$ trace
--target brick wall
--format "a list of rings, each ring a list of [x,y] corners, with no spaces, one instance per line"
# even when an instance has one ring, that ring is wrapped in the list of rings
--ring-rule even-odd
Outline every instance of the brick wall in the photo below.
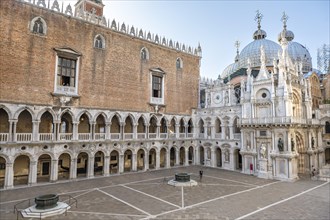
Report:
[[[165,103],[166,107],[164,113],[179,114],[190,114],[192,108],[197,108],[198,93],[199,57],[180,52],[173,49],[166,48],[156,44],[120,33],[107,28],[91,24],[50,10],[11,0],[0,1],[1,20],[0,33],[0,58],[1,62],[0,69],[0,101],[30,104],[54,105],[58,103],[58,99],[52,95],[54,91],[56,53],[53,48],[68,47],[81,53],[79,79],[78,85],[80,98],[74,101],[74,105],[81,107],[125,110],[132,111],[150,111],[150,68],[160,68],[165,71]],[[39,36],[30,32],[29,27],[30,22],[35,16],[41,16],[47,23],[47,36]],[[93,39],[98,34],[105,36],[106,49],[97,49],[93,47]],[[149,62],[142,62],[140,58],[140,51],[143,46],[149,50],[150,56]],[[181,72],[176,70],[176,58],[181,56],[184,66]]]

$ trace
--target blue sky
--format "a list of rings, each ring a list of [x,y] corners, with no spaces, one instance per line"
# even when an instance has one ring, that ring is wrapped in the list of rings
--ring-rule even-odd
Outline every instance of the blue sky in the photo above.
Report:
[[[295,35],[294,41],[298,42],[307,47],[313,59],[313,67],[316,69],[317,51],[324,43],[329,44],[330,34],[329,25],[329,11],[330,5],[329,0],[319,1],[202,1],[124,1],[102,0],[105,5],[104,15],[108,19],[114,19],[118,22],[127,24],[171,39],[194,47],[200,42],[203,52],[202,64],[200,69],[201,75],[214,79],[223,71],[225,67],[234,62],[234,58],[236,54],[236,49],[233,44],[237,40],[241,41],[240,51],[249,43],[253,41],[252,35],[257,28],[257,24],[255,20],[256,10],[258,10],[264,15],[261,24],[261,28],[267,32],[267,39],[277,42],[277,35],[282,31],[283,25],[281,18],[284,10],[289,17],[287,24],[287,29],[292,31]]]

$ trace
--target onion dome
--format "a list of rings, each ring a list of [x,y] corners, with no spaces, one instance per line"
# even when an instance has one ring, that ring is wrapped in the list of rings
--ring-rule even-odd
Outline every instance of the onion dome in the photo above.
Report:
[[[285,39],[289,42],[293,40],[294,38],[294,33],[291,31],[286,29],[287,26],[286,23],[289,17],[284,13],[286,12],[283,12],[283,16],[282,16],[281,20],[283,23],[283,29],[281,33],[280,32],[278,36],[278,40],[280,43],[282,38],[287,38]]]

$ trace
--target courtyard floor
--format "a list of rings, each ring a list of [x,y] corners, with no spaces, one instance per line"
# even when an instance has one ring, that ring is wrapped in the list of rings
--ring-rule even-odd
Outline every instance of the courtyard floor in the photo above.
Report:
[[[0,191],[0,220],[16,219],[17,215],[13,213],[14,205],[24,200],[44,194],[55,193],[61,196],[70,195],[78,200],[77,207],[73,206],[68,210],[67,214],[45,219],[76,219],[83,220],[91,219],[124,220],[153,219],[275,219],[291,219],[326,220],[330,219],[330,182],[316,181],[311,180],[307,177],[293,183],[261,179],[252,176],[220,169],[194,166],[142,172],[137,172],[90,179],[79,179],[73,182],[50,183],[31,187],[25,187]],[[166,181],[173,179],[174,173],[185,172],[191,173],[191,178],[198,182],[198,186],[190,187],[176,187],[168,185]],[[204,173],[201,183],[198,172],[202,168]],[[23,202],[19,208],[27,208],[29,203]]]

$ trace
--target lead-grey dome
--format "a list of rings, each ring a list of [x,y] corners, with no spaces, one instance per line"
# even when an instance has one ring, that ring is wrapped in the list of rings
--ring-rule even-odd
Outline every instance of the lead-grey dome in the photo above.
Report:
[[[250,59],[251,67],[260,67],[261,63],[260,58],[260,49],[262,45],[264,46],[266,58],[266,65],[268,66],[272,66],[273,64],[273,60],[274,58],[278,59],[278,51],[282,49],[281,48],[280,45],[270,40],[264,39],[258,39],[260,40],[255,40],[247,45],[241,52],[239,58],[239,65],[238,63],[239,68],[247,68],[248,66],[248,59]]]
[[[233,63],[229,65],[225,68],[221,74],[221,78],[223,79],[227,77],[233,73],[238,69],[238,63],[236,62],[234,63]]]
[[[303,63],[303,72],[307,72],[311,71],[312,67],[312,59],[310,54],[306,47],[305,47],[299,43],[290,41],[292,42],[288,42],[288,52],[289,56],[292,60],[293,61],[302,61]]]

